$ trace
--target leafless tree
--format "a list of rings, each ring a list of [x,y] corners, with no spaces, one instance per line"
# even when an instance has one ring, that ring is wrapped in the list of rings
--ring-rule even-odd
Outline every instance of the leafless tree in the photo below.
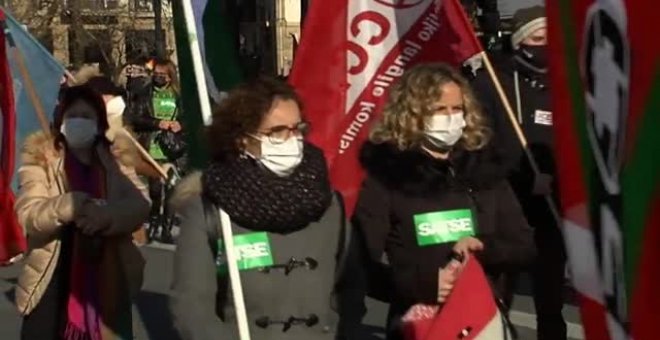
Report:
[[[68,48],[68,63],[75,67],[79,67],[85,62],[86,52],[94,51],[100,54],[100,60],[96,61],[103,65],[105,73],[113,77],[117,77],[126,61],[127,46],[140,45],[139,41],[131,41],[135,36],[128,33],[143,30],[153,30],[154,20],[153,12],[149,12],[142,2],[134,0],[14,0],[10,3],[14,14],[36,37],[52,37],[55,45],[60,46],[66,44]],[[163,27],[170,30],[173,24],[170,6],[163,6]],[[154,45],[147,48],[153,49]]]

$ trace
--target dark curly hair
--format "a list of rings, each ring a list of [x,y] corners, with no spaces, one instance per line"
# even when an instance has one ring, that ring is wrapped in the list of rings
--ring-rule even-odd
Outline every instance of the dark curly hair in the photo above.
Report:
[[[212,125],[208,127],[206,136],[212,158],[220,161],[239,156],[243,150],[242,139],[249,133],[253,133],[257,130],[263,119],[272,107],[275,100],[294,100],[302,111],[302,102],[292,86],[284,82],[271,78],[262,77],[250,82],[242,84],[233,89],[225,99],[214,108]]]
[[[97,141],[108,145],[110,144],[106,137],[106,133],[109,128],[105,104],[101,95],[94,89],[87,85],[80,85],[65,89],[62,98],[55,113],[53,125],[53,135],[55,139],[55,148],[60,149],[65,143],[65,137],[60,131],[64,119],[64,115],[69,107],[79,100],[83,101],[90,105],[94,110],[97,116],[98,137]]]

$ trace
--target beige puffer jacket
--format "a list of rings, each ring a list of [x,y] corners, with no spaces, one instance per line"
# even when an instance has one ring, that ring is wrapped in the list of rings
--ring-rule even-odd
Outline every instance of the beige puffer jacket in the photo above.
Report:
[[[63,157],[54,147],[53,139],[44,133],[39,132],[27,138],[22,153],[22,165],[18,171],[20,188],[15,207],[20,224],[25,228],[28,240],[28,250],[23,269],[19,277],[16,293],[16,303],[21,315],[28,315],[39,302],[52,278],[59,256],[61,227],[73,221],[76,212],[83,204],[86,198],[66,191],[67,185],[63,171]],[[121,165],[113,155],[100,146],[97,150],[107,175],[107,201],[114,217],[112,228],[121,239],[118,245],[119,256],[132,294],[136,294],[141,287],[144,260],[131,239],[131,233],[146,221],[150,205],[143,186],[132,168]]]

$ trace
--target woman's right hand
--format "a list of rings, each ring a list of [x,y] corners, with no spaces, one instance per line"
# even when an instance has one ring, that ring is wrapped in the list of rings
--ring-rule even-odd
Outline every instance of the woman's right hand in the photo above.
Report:
[[[438,278],[438,303],[444,303],[450,294],[453,289],[455,283],[462,268],[464,264],[462,262],[455,260],[451,260],[447,266],[439,269]]]

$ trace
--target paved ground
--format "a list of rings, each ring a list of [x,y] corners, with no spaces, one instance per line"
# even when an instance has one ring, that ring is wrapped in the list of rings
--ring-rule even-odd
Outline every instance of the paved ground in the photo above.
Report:
[[[150,247],[142,249],[147,261],[144,290],[139,297],[135,307],[135,321],[136,339],[141,340],[153,339],[158,340],[175,340],[179,339],[173,328],[167,307],[167,296],[171,280],[172,250],[167,247]],[[20,320],[11,303],[12,295],[12,287],[15,282],[17,267],[0,268],[0,292],[4,294],[0,298],[0,339],[5,340],[19,339]],[[516,299],[511,317],[513,323],[517,325],[520,334],[520,340],[536,340],[534,329],[535,325],[535,317],[533,313],[533,304],[529,295],[528,285],[523,283],[520,292]],[[369,300],[369,313],[364,320],[365,332],[369,334],[364,340],[384,339],[382,325],[385,318],[387,307],[383,304]],[[566,317],[573,324],[569,326],[569,334],[574,339],[583,339],[582,333],[576,308],[571,306],[566,306]]]

